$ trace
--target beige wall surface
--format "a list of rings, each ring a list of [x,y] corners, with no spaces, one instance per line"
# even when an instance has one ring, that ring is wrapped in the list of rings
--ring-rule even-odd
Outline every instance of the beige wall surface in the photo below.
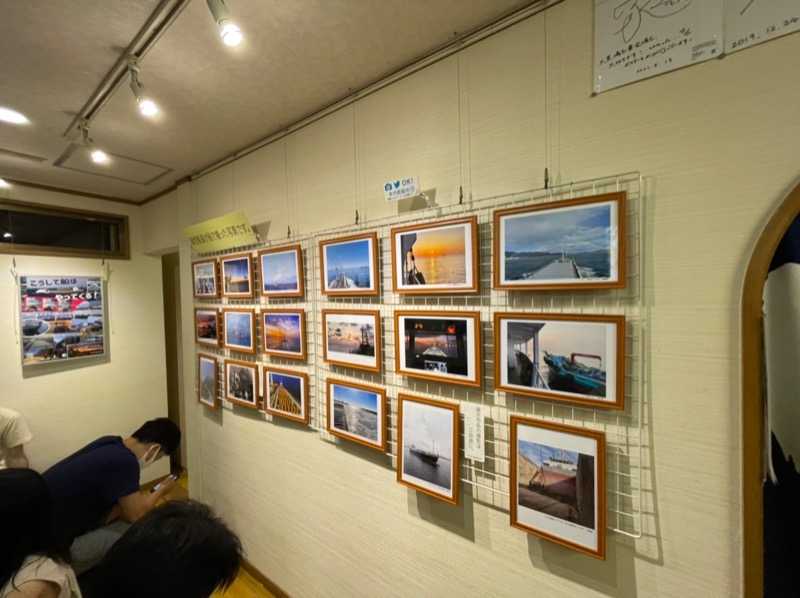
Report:
[[[211,413],[196,405],[189,245],[180,239],[184,317],[184,363],[192,494],[216,505],[242,536],[250,562],[293,596],[417,595],[682,596],[736,596],[742,588],[738,316],[743,273],[753,244],[768,216],[798,178],[800,79],[797,75],[800,35],[792,35],[740,52],[592,97],[592,2],[570,0],[502,32],[210,174],[180,187],[164,214],[178,213],[178,228],[242,208],[254,223],[268,222],[267,241],[280,241],[288,227],[303,234],[351,223],[356,209],[368,222],[396,214],[397,207],[383,202],[382,181],[414,173],[439,205],[457,204],[459,185],[470,199],[541,187],[545,165],[557,184],[634,171],[643,173],[645,329],[644,488],[640,540],[608,531],[608,561],[600,562],[511,528],[507,511],[472,497],[469,485],[462,487],[462,503],[456,508],[401,487],[384,457],[350,446],[322,441],[319,433],[238,408]]]
[[[35,437],[26,449],[32,468],[41,471],[98,437],[105,435],[128,436],[146,420],[167,415],[161,260],[143,255],[144,236],[140,208],[111,202],[16,186],[3,190],[3,196],[15,200],[63,207],[126,215],[129,219],[131,260],[107,260],[110,268],[106,294],[108,360],[100,362],[30,366],[23,369],[20,363],[20,338],[18,330],[19,292],[10,271],[15,258],[18,275],[58,275],[103,276],[102,262],[100,258],[86,259],[32,256],[0,255],[0,267],[3,273],[2,293],[0,297],[0,338],[6,339],[0,346],[0,378],[3,382],[1,404],[23,413]],[[168,473],[168,463],[161,461],[143,473],[142,483]]]

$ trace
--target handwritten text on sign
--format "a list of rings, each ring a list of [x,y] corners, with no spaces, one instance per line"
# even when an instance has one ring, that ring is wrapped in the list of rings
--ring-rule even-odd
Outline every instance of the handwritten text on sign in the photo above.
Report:
[[[766,41],[800,30],[800,2],[796,0],[725,0],[725,26],[726,38],[725,42],[726,52],[735,52]]]

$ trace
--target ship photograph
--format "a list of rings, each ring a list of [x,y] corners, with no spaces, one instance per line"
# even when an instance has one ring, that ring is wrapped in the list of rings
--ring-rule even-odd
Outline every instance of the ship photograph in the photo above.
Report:
[[[467,320],[407,317],[402,320],[405,342],[405,368],[425,371],[429,373],[469,376],[468,342]]]
[[[468,284],[468,259],[471,265],[471,256],[468,256],[468,228],[462,224],[428,230],[422,229],[415,232],[401,233],[399,237],[399,257],[397,266],[403,285],[428,285],[463,286]]]
[[[574,284],[614,282],[618,279],[616,251],[617,247],[616,202],[606,202],[545,210],[538,209],[502,217],[498,252],[500,285],[505,286],[524,286],[555,283]]]
[[[358,355],[375,356],[375,341],[374,330],[371,324],[348,321],[334,321],[327,321],[327,344],[329,351]]]
[[[371,239],[360,239],[347,242],[324,245],[323,249],[324,257],[326,290],[368,290],[374,288],[374,283],[372,269],[373,260]]]
[[[284,372],[265,370],[265,374],[267,386],[267,404],[268,410],[292,416],[296,419],[304,419],[305,405],[304,397],[305,381],[302,376],[289,374]]]
[[[287,251],[265,253],[260,255],[262,293],[291,293],[299,291],[299,278],[298,251],[294,249]]]
[[[227,366],[227,385],[226,390],[227,398],[238,400],[245,403],[256,404],[257,399],[255,389],[254,368],[228,363]]]
[[[331,427],[338,433],[366,443],[370,445],[381,445],[381,432],[379,428],[382,396],[376,392],[332,382],[329,386],[329,399],[332,403]]]
[[[439,493],[451,493],[454,484],[452,463],[453,457],[453,412],[449,409],[444,409],[434,405],[408,400],[402,400],[402,449],[403,453],[401,475],[403,480]]]
[[[517,450],[518,507],[529,509],[591,529],[595,528],[594,497],[594,457],[556,447],[519,439]]]

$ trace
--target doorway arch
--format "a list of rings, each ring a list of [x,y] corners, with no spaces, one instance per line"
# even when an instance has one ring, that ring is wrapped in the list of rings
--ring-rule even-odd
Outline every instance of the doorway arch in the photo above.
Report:
[[[800,182],[790,192],[772,216],[763,230],[751,255],[745,275],[742,296],[742,328],[741,351],[742,375],[742,465],[743,499],[744,579],[744,592],[747,597],[762,597],[764,588],[763,495],[762,481],[764,473],[762,455],[764,446],[764,387],[762,373],[764,369],[764,334],[762,308],[764,287],[771,262],[777,247],[790,225],[800,213]]]

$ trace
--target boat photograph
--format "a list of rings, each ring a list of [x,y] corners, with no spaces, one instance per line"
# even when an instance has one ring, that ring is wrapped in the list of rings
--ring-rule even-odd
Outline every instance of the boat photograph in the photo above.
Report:
[[[322,242],[320,248],[323,294],[354,295],[377,294],[377,236],[373,233],[369,234]]]

